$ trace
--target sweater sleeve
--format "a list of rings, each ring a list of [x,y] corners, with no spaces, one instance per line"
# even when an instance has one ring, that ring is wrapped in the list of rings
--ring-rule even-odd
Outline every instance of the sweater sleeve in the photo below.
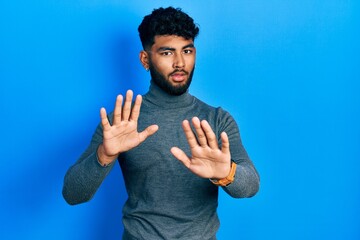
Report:
[[[217,123],[219,127],[218,136],[220,136],[221,132],[226,132],[229,138],[231,156],[231,160],[237,164],[234,182],[227,186],[222,188],[230,195],[235,198],[245,198],[254,196],[258,192],[260,184],[260,178],[258,173],[254,165],[250,159],[242,143],[238,126],[232,116],[227,112],[219,108],[218,113]]]
[[[97,150],[98,146],[102,143],[102,128],[100,123],[95,132],[89,145],[85,151],[80,157],[74,165],[69,168],[65,176],[64,181],[62,193],[64,198],[68,204],[73,205],[83,203],[88,201],[92,198],[103,181],[108,174],[111,170],[113,166],[115,161],[111,164],[105,167],[101,166],[99,162],[98,163]]]

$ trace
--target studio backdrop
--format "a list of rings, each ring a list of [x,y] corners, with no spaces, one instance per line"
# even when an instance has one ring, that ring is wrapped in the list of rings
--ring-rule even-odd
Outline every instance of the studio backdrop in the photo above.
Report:
[[[57,1],[53,0],[33,1],[12,0],[0,2],[0,107],[1,111],[0,176],[0,239],[120,239],[123,231],[122,219],[122,206],[127,197],[119,165],[115,167],[90,202],[74,206],[67,205],[61,194],[64,174],[86,148],[99,121],[99,109],[103,106],[111,111],[117,94],[123,94],[130,88],[138,95],[148,91],[150,77],[140,64],[138,56],[141,46],[137,31],[142,18],[155,8],[171,6],[179,7],[192,16],[201,29],[195,43],[197,50],[196,68],[190,93],[213,106],[221,106],[233,115],[239,126],[243,143],[261,176],[261,189],[255,197],[248,199],[233,199],[220,190],[218,210],[221,224],[217,239],[244,239],[249,240],[280,239],[360,239],[360,176],[360,23],[359,0],[321,0],[283,1],[279,0],[201,1],[96,1]]]

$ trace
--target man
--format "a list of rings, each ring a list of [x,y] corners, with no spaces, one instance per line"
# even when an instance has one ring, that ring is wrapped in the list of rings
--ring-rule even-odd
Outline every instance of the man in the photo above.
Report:
[[[138,29],[143,47],[140,53],[140,61],[146,70],[150,70],[151,82],[149,92],[142,96],[138,95],[132,105],[133,92],[128,90],[124,99],[120,94],[116,100],[114,111],[108,117],[105,108],[100,109],[101,122],[95,132],[90,145],[77,162],[68,170],[64,181],[63,196],[69,204],[77,204],[90,200],[117,160],[121,166],[128,197],[123,209],[124,239],[216,239],[219,222],[216,211],[218,203],[218,189],[220,185],[232,197],[241,198],[255,195],[259,187],[259,177],[242,144],[238,128],[233,118],[224,109],[211,107],[188,93],[194,72],[196,51],[194,40],[199,31],[192,18],[180,10],[170,7],[157,9],[144,18]]]

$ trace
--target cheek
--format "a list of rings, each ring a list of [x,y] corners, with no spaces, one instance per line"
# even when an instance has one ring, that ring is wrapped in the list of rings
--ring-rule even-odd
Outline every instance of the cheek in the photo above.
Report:
[[[187,56],[185,60],[188,65],[194,65],[196,57],[195,59],[195,55],[190,55],[192,56]]]
[[[195,60],[196,59],[192,58],[188,60],[186,66],[187,70],[191,70],[195,65]]]
[[[165,75],[165,76],[169,74],[173,71],[171,64],[168,63],[170,62],[163,61],[161,62],[156,62],[158,63],[154,66],[157,71],[163,75]]]

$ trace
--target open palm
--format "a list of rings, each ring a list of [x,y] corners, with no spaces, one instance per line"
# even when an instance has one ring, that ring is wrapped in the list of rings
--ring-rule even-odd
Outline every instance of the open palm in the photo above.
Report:
[[[109,122],[105,108],[101,108],[100,113],[101,119],[101,123],[103,127],[103,142],[98,151],[99,157],[103,164],[108,164],[115,159],[121,153],[129,150],[137,146],[141,143],[148,137],[156,132],[158,129],[158,125],[151,125],[141,132],[137,132],[138,121],[142,99],[142,98],[139,94],[136,98],[133,108],[131,108],[133,95],[133,91],[128,90],[126,94],[126,98],[123,106],[123,96],[121,95],[117,96],[113,117],[112,126]]]
[[[184,151],[177,147],[173,147],[171,150],[172,154],[188,168],[192,172],[200,177],[218,179],[224,178],[229,174],[231,165],[231,159],[229,142],[226,132],[221,133],[222,148],[220,149],[215,135],[209,124],[206,120],[201,121],[195,116],[192,121],[196,134],[191,129],[189,121],[184,120],[182,125],[189,145],[190,146],[191,156],[187,156]]]

